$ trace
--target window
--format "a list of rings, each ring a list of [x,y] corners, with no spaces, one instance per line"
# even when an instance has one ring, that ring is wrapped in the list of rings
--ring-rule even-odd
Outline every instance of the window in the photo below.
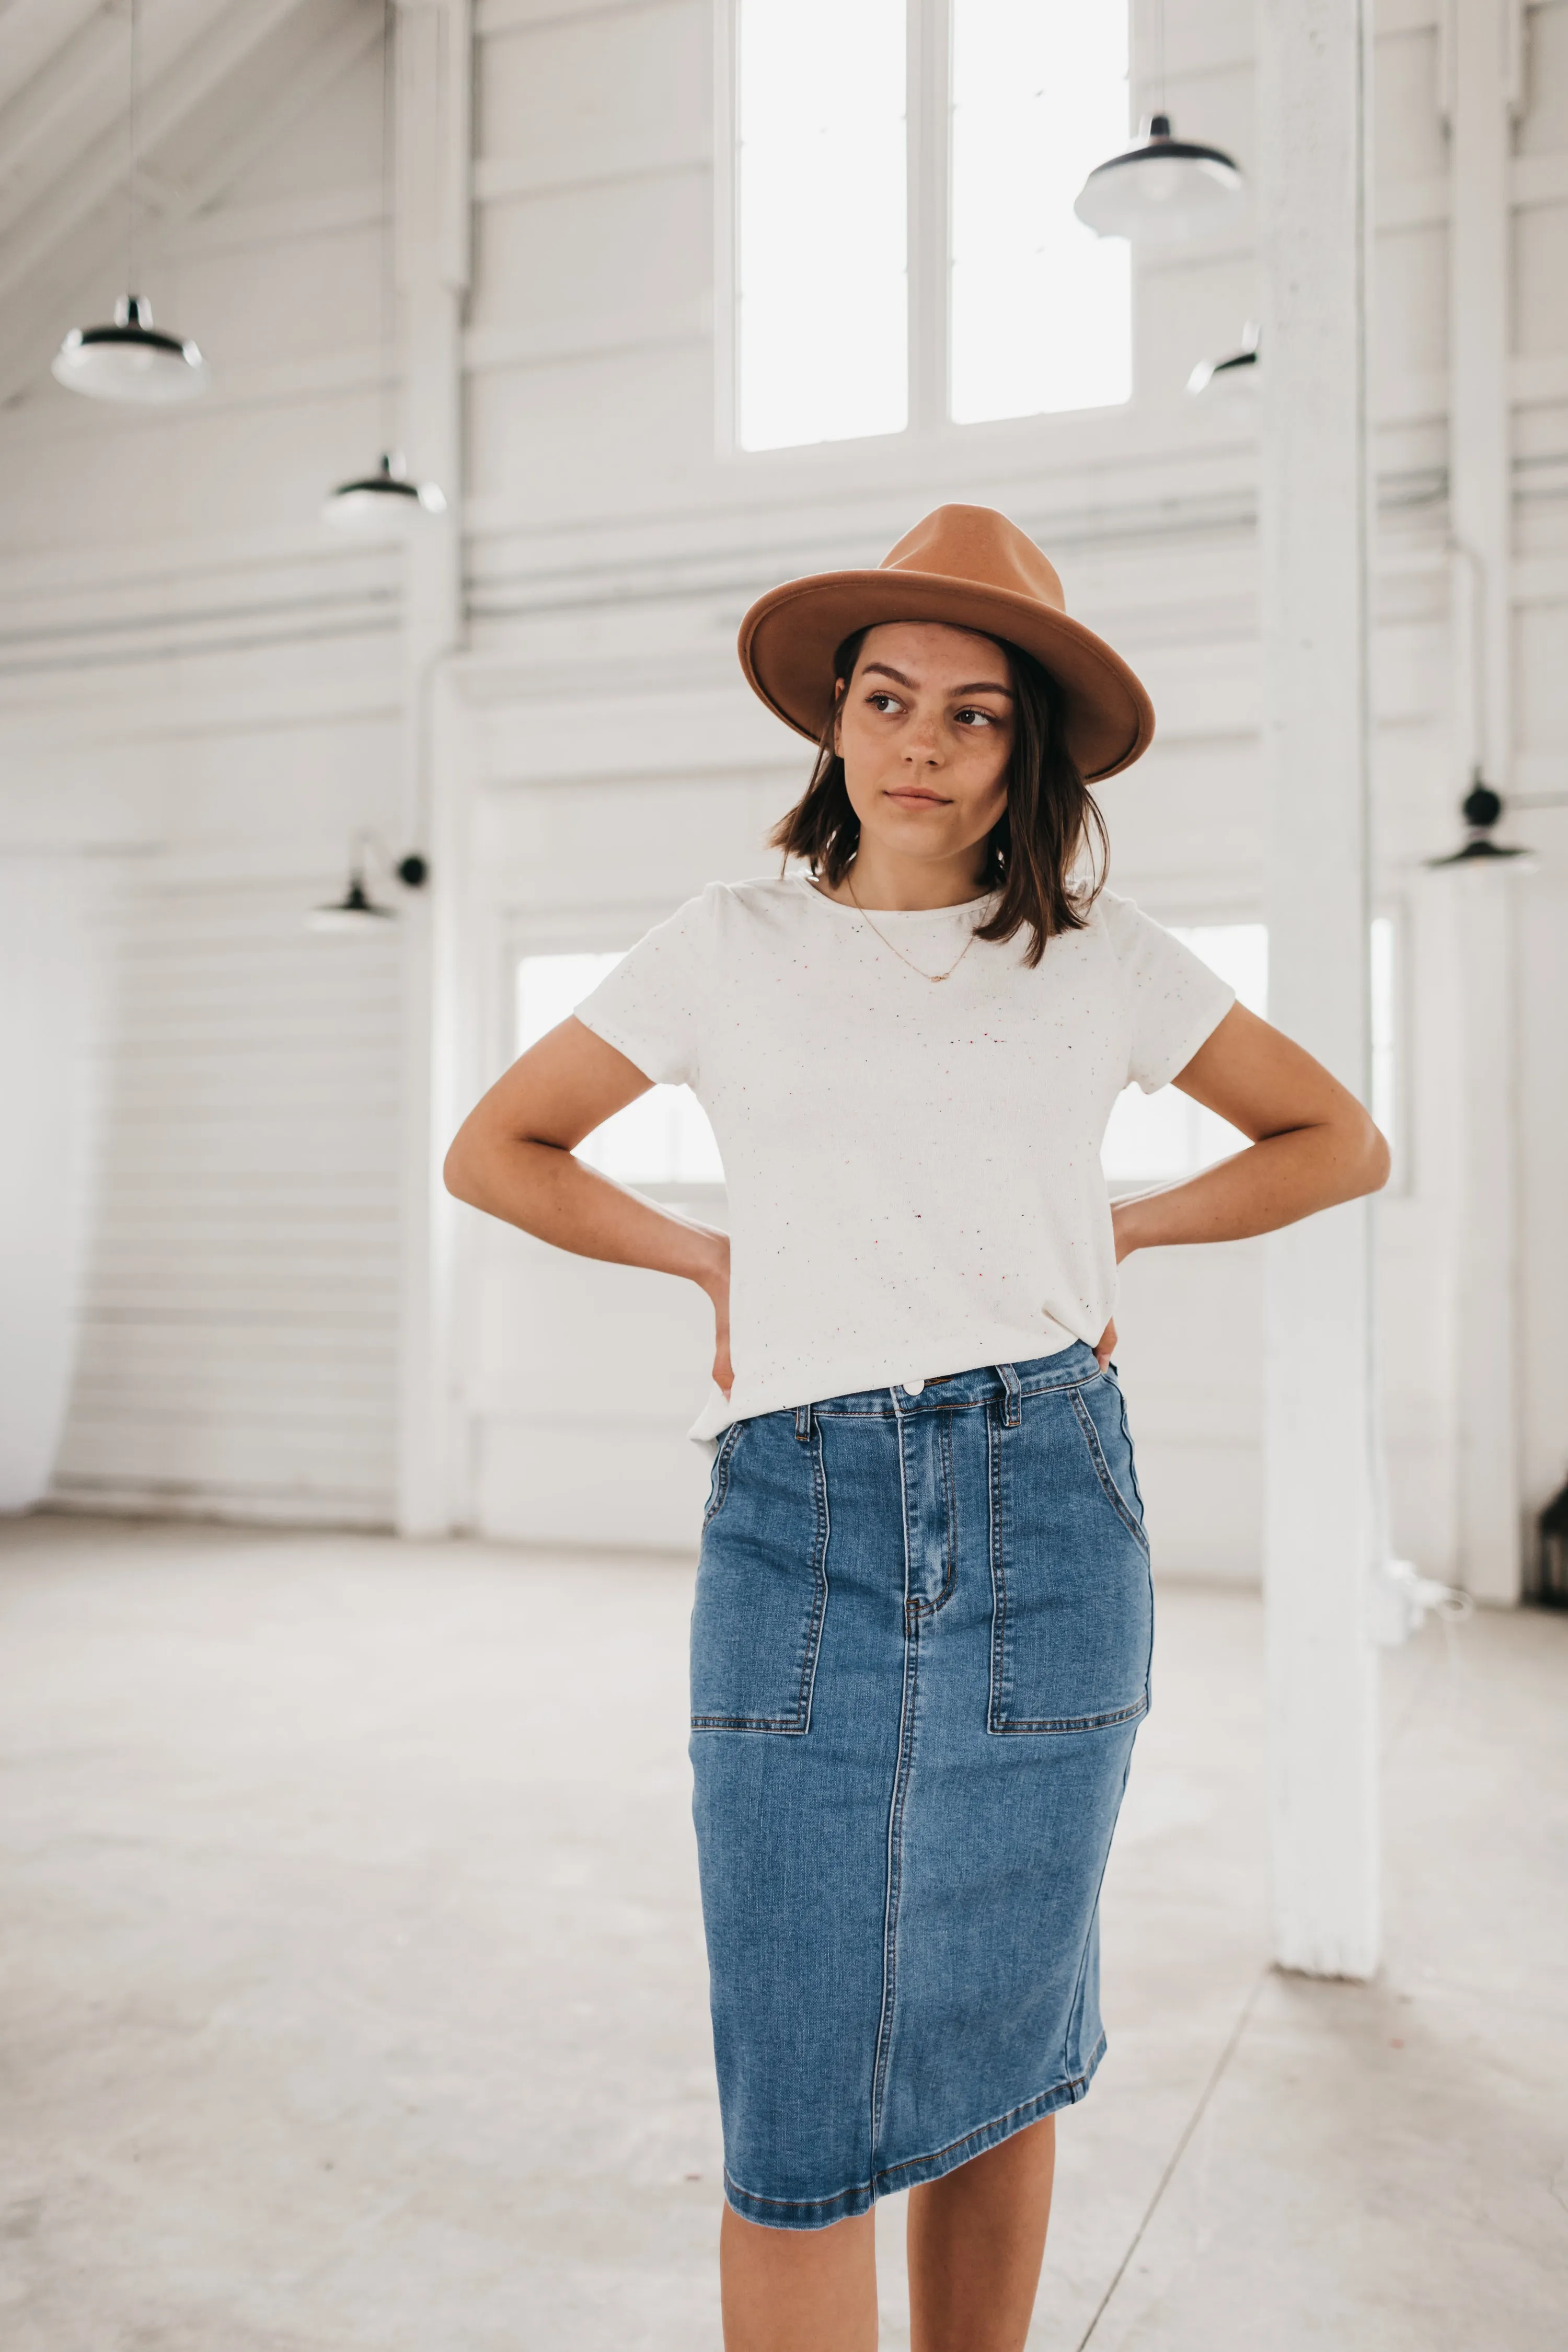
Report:
[[[1126,12],[1114,0],[954,0],[952,22],[951,415],[963,423],[1122,403],[1131,394],[1131,268],[1126,240],[1100,238],[1075,217],[1072,204],[1089,171],[1125,142],[1128,118]]]
[[[1072,203],[1089,168],[1124,142],[1127,128],[1127,0],[733,0],[736,439],[757,450],[900,431],[907,424],[968,423],[1124,402],[1131,390],[1131,275],[1126,244],[1099,239],[1073,216]]]
[[[1171,1087],[1147,1097],[1133,1085],[1117,1099],[1107,1130],[1101,1158],[1111,1190],[1131,1190],[1184,1180],[1246,1146],[1247,1139],[1236,1129]],[[1390,917],[1379,917],[1370,927],[1371,1110],[1395,1153],[1397,1101],[1394,926]],[[1173,932],[1227,982],[1248,1011],[1266,1015],[1268,992],[1268,931],[1260,922],[1184,928],[1172,925]]]
[[[603,1173],[626,1184],[682,1187],[723,1184],[723,1170],[710,1124],[693,1095],[684,1087],[656,1086],[611,1118],[578,1147],[578,1157]],[[560,1023],[619,961],[624,950],[607,952],[526,955],[517,966],[516,1050],[520,1055]]]
[[[738,0],[737,114],[739,439],[756,449],[899,431],[908,420],[904,0]]]
[[[1388,1143],[1396,1180],[1403,1182],[1399,1109],[1399,1076],[1396,1060],[1396,1042],[1400,1010],[1397,999],[1397,961],[1395,927],[1392,918],[1375,918],[1371,928],[1370,1031],[1370,1111]]]

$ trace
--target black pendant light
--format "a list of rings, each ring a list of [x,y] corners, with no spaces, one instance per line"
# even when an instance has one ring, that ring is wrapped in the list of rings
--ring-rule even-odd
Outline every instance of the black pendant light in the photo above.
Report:
[[[96,398],[145,405],[171,405],[188,401],[205,390],[208,370],[196,344],[154,329],[150,305],[133,291],[118,300],[112,323],[69,331],[51,364],[54,376],[66,388]],[[140,0],[130,0],[130,96],[128,112],[127,236],[127,283],[133,288],[137,278],[136,227],[140,69]]]
[[[1532,853],[1527,849],[1497,842],[1491,835],[1504,811],[1503,798],[1483,780],[1479,766],[1473,772],[1470,789],[1461,805],[1461,814],[1467,828],[1467,837],[1458,850],[1425,861],[1431,867],[1498,866],[1520,859],[1531,860]],[[1516,871],[1531,870],[1528,866],[1515,866]]]
[[[1158,247],[1179,244],[1223,226],[1246,203],[1246,184],[1238,166],[1225,150],[1177,138],[1165,106],[1164,11],[1160,0],[1156,14],[1156,85],[1160,100],[1139,142],[1091,170],[1073,206],[1077,216],[1099,235],[1124,237],[1136,247]]]
[[[444,512],[447,501],[438,484],[412,482],[404,456],[394,448],[391,421],[396,295],[394,245],[395,164],[394,130],[395,10],[394,0],[384,0],[381,157],[382,203],[381,249],[381,455],[372,470],[339,484],[322,503],[322,519],[336,529],[368,535],[402,534],[429,514]]]
[[[323,506],[323,518],[342,529],[373,529],[395,528],[417,512],[441,512],[447,503],[441,489],[435,483],[416,484],[407,478],[406,463],[401,453],[383,452],[373,473],[338,485]]]

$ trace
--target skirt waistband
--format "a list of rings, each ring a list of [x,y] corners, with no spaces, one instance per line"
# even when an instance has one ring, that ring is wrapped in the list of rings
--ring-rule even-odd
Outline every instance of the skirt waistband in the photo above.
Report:
[[[876,1416],[893,1420],[925,1412],[987,1407],[1001,1402],[1009,1419],[1021,1398],[1085,1384],[1101,1374],[1095,1350],[1080,1341],[1048,1356],[1015,1363],[985,1366],[925,1381],[919,1389],[898,1385],[850,1392],[795,1409],[796,1426],[816,1417]]]

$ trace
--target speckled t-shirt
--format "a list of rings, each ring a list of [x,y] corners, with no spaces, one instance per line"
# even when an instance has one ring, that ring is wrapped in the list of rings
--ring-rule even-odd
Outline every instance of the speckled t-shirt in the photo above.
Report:
[[[1085,929],[1052,938],[1037,968],[1026,965],[1026,933],[1004,945],[976,940],[942,983],[921,975],[947,970],[993,902],[866,918],[796,877],[709,887],[646,936],[580,1006],[576,1016],[656,1082],[689,1084],[712,1122],[725,1169],[731,1213],[732,1393],[714,1390],[690,1434],[710,1439],[732,1421],[864,1390],[1047,1355],[1080,1339],[1094,1344],[1115,1309],[1117,1267],[1100,1144],[1114,1100],[1130,1080],[1152,1092],[1181,1071],[1233,1003],[1233,992],[1194,955],[1130,901],[1101,892]]]

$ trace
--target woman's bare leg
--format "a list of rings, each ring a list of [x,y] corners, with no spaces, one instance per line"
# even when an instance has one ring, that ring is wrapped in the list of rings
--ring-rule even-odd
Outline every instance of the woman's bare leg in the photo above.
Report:
[[[874,2215],[869,2212],[815,2231],[771,2229],[744,2221],[726,2205],[720,2232],[724,2352],[875,2352],[878,2336]]]
[[[1055,2116],[1049,2116],[935,2181],[910,2190],[907,2221],[912,2352],[1022,2352],[1030,2323],[1045,2246],[1054,2175]]]

